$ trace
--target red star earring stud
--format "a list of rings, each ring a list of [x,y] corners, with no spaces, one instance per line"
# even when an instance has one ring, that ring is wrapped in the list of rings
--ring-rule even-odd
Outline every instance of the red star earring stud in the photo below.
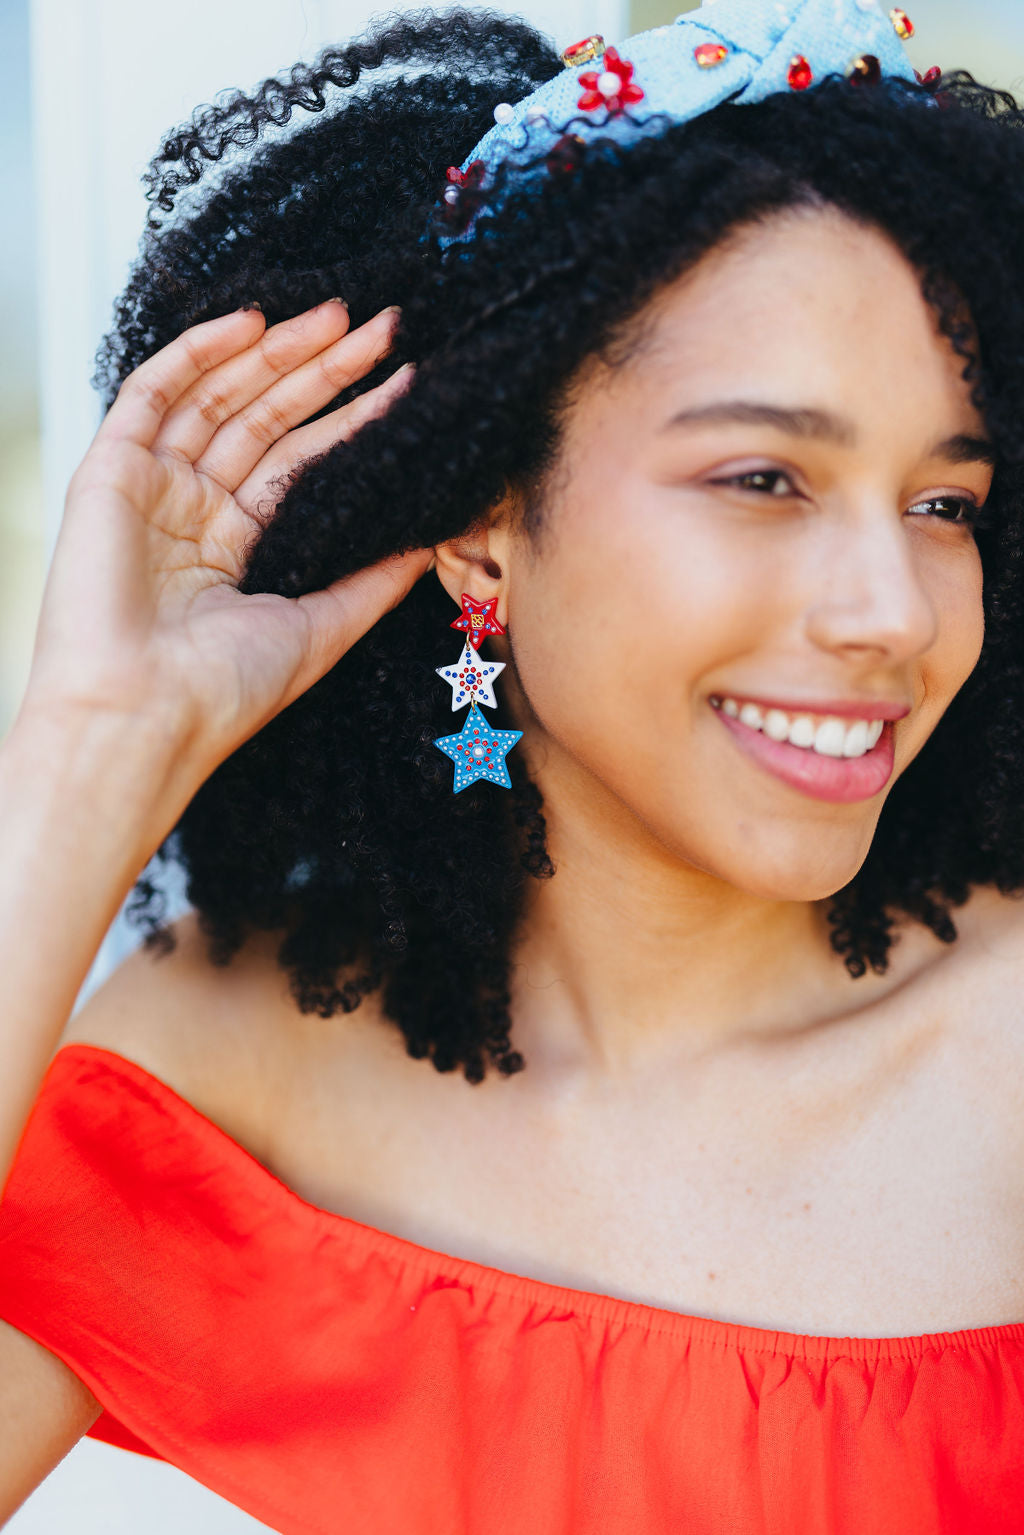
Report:
[[[479,650],[480,645],[488,635],[500,635],[506,632],[495,616],[497,597],[479,603],[464,592],[461,597],[462,614],[449,626],[453,628],[467,633],[469,642],[475,650]]]

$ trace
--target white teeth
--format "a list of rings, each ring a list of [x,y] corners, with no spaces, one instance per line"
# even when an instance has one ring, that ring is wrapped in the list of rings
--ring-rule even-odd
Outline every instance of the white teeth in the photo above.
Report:
[[[814,750],[820,754],[835,757],[842,757],[846,732],[845,728],[840,720],[833,718],[825,720],[817,729],[814,741]]]
[[[767,712],[763,727],[764,733],[774,740],[781,741],[788,739],[790,724],[789,717],[783,712],[773,708]]]
[[[863,755],[867,749],[869,725],[867,721],[856,721],[846,732],[842,753],[844,757],[857,757]]]
[[[778,742],[786,741],[795,746],[835,758],[857,758],[876,747],[884,729],[884,720],[855,720],[851,722],[837,717],[828,717],[816,724],[810,715],[791,716],[781,709],[771,708],[765,710],[751,702],[741,703],[729,696],[712,700],[722,713],[766,734],[769,738]]]

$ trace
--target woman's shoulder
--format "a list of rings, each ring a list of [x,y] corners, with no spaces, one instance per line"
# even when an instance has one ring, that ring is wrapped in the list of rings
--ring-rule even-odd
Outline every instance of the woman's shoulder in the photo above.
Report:
[[[1024,1178],[1024,897],[1004,894],[993,886],[975,886],[964,904],[951,910],[958,937],[952,945],[935,945],[934,960],[912,976],[906,1001],[933,1018],[948,1047],[945,1056],[953,1068],[958,1092],[974,1094],[986,1104],[994,1134],[1002,1127],[1007,1155],[1020,1162]]]
[[[287,974],[277,963],[276,952],[280,939],[268,934],[253,935],[227,966],[212,963],[196,912],[191,911],[169,925],[176,943],[170,951],[148,951],[141,946],[127,956],[75,1013],[60,1036],[57,1049],[79,1042],[105,1049],[127,1058],[160,1079],[262,1161],[271,1153],[276,1116],[272,1085],[288,1078],[288,1020],[302,1020],[289,995]]]

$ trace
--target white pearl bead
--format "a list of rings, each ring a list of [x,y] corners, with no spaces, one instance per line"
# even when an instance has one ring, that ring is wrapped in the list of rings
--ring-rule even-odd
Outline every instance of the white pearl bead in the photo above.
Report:
[[[619,75],[611,71],[605,71],[598,77],[597,88],[600,93],[607,98],[612,98],[620,94],[622,87],[622,82]]]
[[[459,200],[459,189],[453,185],[446,188],[444,195],[444,200],[450,205],[456,204]]]
[[[494,120],[500,125],[508,125],[513,121],[515,114],[513,106],[508,103],[499,103],[494,110]]]

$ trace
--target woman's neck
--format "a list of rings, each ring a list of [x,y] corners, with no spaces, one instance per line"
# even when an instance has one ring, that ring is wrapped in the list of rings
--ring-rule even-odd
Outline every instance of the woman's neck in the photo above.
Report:
[[[613,814],[594,817],[578,806],[557,814],[547,807],[548,845],[557,875],[530,885],[524,922],[513,950],[512,978],[515,1042],[533,1066],[580,1078],[624,1077],[756,1040],[780,1039],[873,999],[886,980],[871,975],[855,984],[829,943],[826,902],[784,902],[758,898],[673,857],[642,829]]]

